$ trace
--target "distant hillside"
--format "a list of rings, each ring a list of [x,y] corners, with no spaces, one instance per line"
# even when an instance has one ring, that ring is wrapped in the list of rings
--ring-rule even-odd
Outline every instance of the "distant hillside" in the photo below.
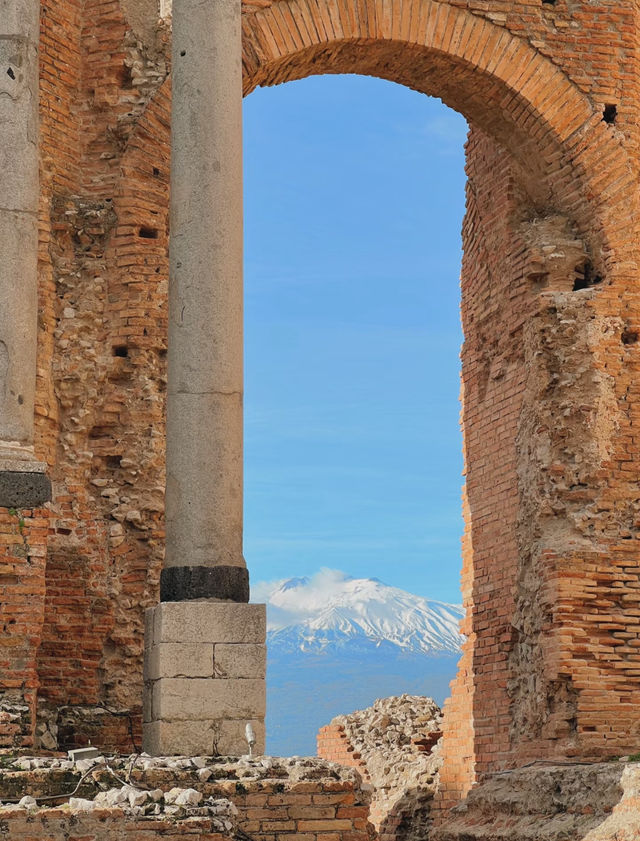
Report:
[[[463,612],[460,606],[431,601],[387,585],[376,579],[355,579],[334,571],[323,571],[311,579],[294,578],[256,586],[253,593],[253,601],[266,601],[268,612],[268,644],[267,751],[275,755],[314,754],[316,730],[335,716],[368,706],[378,698],[405,693],[430,696],[441,704],[449,693],[449,683],[454,677],[462,639],[457,627]]]

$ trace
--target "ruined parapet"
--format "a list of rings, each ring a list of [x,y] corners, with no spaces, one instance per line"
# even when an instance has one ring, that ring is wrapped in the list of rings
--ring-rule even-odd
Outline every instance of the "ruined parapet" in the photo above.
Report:
[[[370,708],[334,718],[329,725],[321,729],[318,735],[318,751],[319,755],[360,771],[372,788],[372,797],[370,818],[382,841],[407,841],[425,837],[431,822],[431,803],[438,784],[438,773],[441,762],[438,745],[442,720],[440,708],[431,698],[403,695],[377,700]]]
[[[88,841],[129,841],[155,841],[160,837],[194,838],[200,841],[244,840],[271,841],[276,837],[285,841],[371,841],[371,827],[368,822],[369,796],[362,788],[361,777],[353,771],[318,759],[175,757],[151,757],[144,754],[127,757],[103,756],[73,762],[61,757],[23,757],[6,762],[0,773],[0,818],[8,841],[18,841],[26,836],[25,825],[28,821],[30,836],[55,841],[69,838],[69,827]]]
[[[443,824],[432,831],[429,841],[560,841],[635,841],[638,837],[638,806],[637,793],[640,782],[640,764],[627,762],[585,764],[541,764],[508,772],[496,773],[470,791],[466,800],[454,808]]]
[[[189,839],[193,841],[230,841],[235,838],[237,809],[228,800],[211,798],[205,799],[197,790],[175,788],[166,792],[159,790],[147,791],[131,786],[124,786],[103,791],[93,799],[73,797],[64,805],[39,805],[33,797],[26,796],[17,804],[3,804],[0,808],[0,818],[5,836],[10,841],[17,841],[28,836],[54,841],[65,841],[80,834],[84,841],[110,841],[115,838],[125,841],[156,841],[160,838]]]

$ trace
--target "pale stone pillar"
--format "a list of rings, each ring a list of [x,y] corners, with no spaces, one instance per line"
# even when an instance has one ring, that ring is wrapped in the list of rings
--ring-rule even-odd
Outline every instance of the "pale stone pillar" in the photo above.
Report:
[[[50,499],[50,483],[44,472],[46,466],[35,460],[33,447],[37,333],[37,281],[39,176],[38,121],[38,54],[40,5],[38,0],[0,0],[0,507],[33,508]]]
[[[250,722],[257,738],[256,751],[263,752],[265,701],[265,605],[249,605],[249,577],[242,553],[243,317],[242,249],[242,57],[240,0],[178,0],[173,6],[171,210],[167,432],[166,557],[161,579],[161,604],[147,612],[145,663],[145,750],[151,753],[246,753],[245,725]]]
[[[166,549],[162,600],[170,596],[214,596],[248,601],[248,578],[242,552],[243,317],[242,118],[241,0],[180,0],[173,8],[171,208],[167,428]]]

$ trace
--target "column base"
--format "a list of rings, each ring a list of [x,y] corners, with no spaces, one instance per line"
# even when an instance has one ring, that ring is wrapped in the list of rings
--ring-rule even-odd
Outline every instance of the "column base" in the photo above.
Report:
[[[249,751],[245,730],[249,722],[252,726],[256,739],[253,755],[264,753],[265,737],[266,605],[219,602],[182,601],[162,603],[146,612],[144,676],[145,682],[143,748],[150,755],[246,755]]]
[[[249,576],[246,567],[221,565],[212,567],[198,566],[185,566],[164,568],[161,573],[161,602],[168,602],[214,598],[243,603],[248,602],[250,597]]]
[[[51,499],[52,492],[50,479],[46,474],[47,465],[36,460],[30,448],[22,448],[15,446],[5,445],[0,447],[0,508],[31,509],[40,507]]]

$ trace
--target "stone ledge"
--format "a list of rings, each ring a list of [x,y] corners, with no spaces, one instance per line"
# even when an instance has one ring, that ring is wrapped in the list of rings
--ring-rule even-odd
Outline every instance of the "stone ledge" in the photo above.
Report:
[[[146,611],[145,645],[171,642],[176,643],[251,643],[264,644],[266,637],[266,605],[256,604],[217,602],[183,601],[179,602],[164,602]]]
[[[640,807],[640,763],[607,763],[554,765],[542,764],[494,775],[472,789],[466,800],[451,810],[431,833],[430,841],[613,841],[637,841],[639,837]]]

